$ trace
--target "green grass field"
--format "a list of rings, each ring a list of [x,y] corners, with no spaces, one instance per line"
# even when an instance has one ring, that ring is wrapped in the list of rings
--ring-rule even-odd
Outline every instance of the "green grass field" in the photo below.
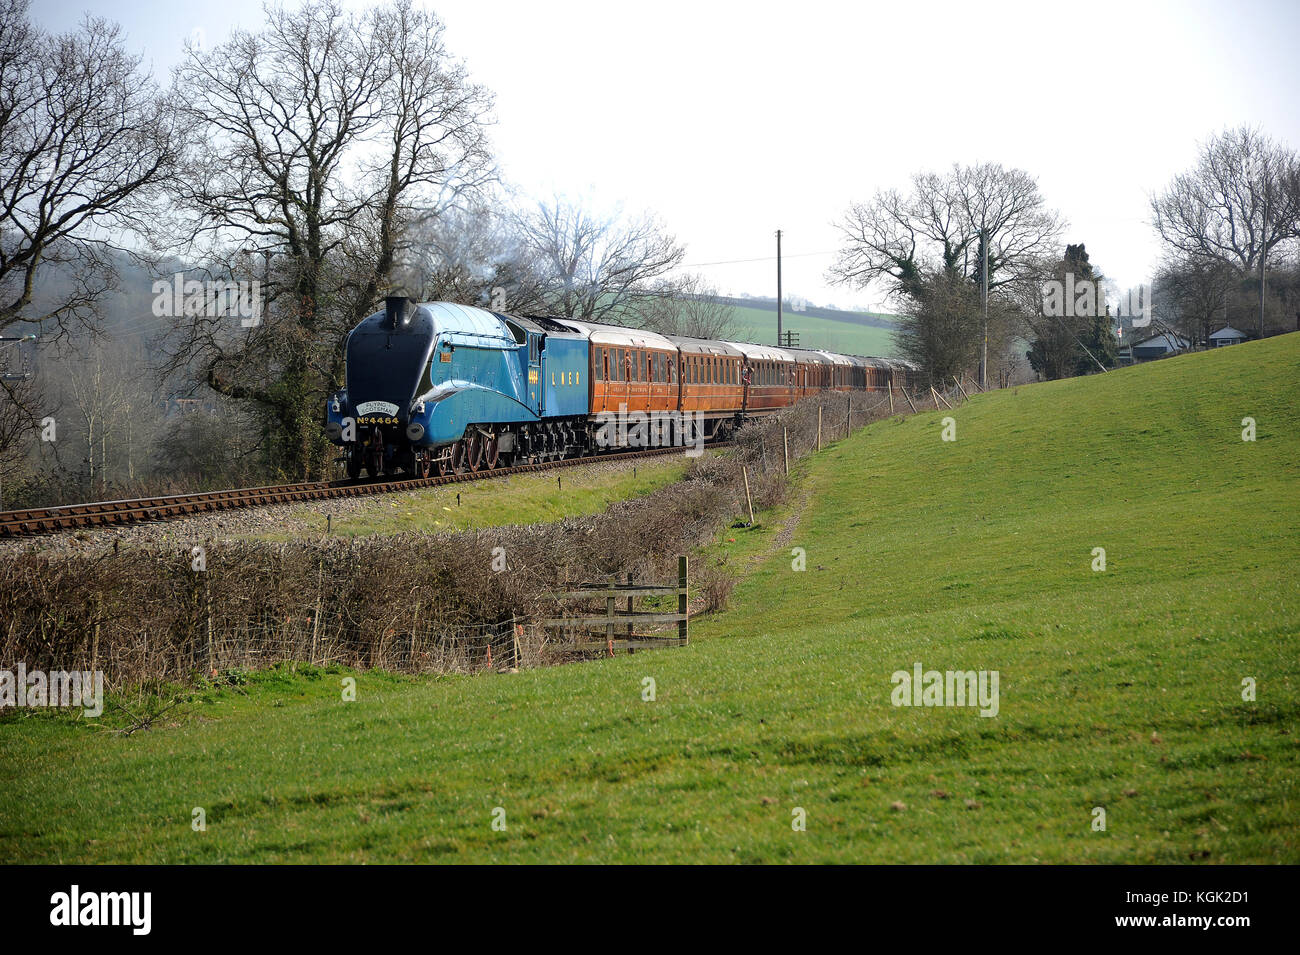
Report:
[[[859,355],[881,357],[892,357],[896,355],[891,329],[855,324],[787,310],[783,314],[782,326],[784,330],[799,332],[799,346]],[[735,306],[738,340],[767,344],[776,344],[776,312],[758,308]]]
[[[341,701],[342,670],[257,673],[244,687],[204,691],[149,730],[125,737],[71,718],[11,713],[0,722],[0,860],[34,862],[537,861],[720,862],[1300,862],[1297,778],[1300,765],[1300,511],[1295,500],[1300,471],[1300,334],[1088,377],[982,395],[961,408],[878,423],[803,463],[789,502],[751,530],[727,530],[706,554],[743,574],[728,612],[694,622],[692,646],[514,675],[421,679],[358,673],[356,702]],[[920,661],[926,669],[998,670],[999,715],[983,719],[973,708],[893,707],[891,675]],[[1257,421],[1258,441],[1241,440],[1245,416]],[[792,570],[793,547],[806,550],[806,571]],[[942,418],[951,416],[957,440],[941,441]],[[1092,570],[1096,547],[1106,548],[1106,571]],[[207,831],[192,830],[194,809],[206,811]],[[1257,699],[1243,700],[1243,678],[1256,680]],[[1106,830],[1094,831],[1095,809],[1106,810]],[[646,678],[655,681],[655,701],[642,699]]]

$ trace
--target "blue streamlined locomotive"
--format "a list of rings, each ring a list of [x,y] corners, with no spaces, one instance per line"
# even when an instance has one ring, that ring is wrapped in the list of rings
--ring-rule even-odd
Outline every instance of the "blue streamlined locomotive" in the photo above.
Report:
[[[710,437],[727,432],[749,415],[768,413],[819,390],[883,390],[892,381],[907,382],[913,369],[900,362],[834,356],[829,353],[667,337],[615,326],[503,314],[451,303],[418,303],[392,296],[383,310],[367,317],[349,334],[346,345],[346,385],[326,402],[325,432],[331,441],[341,446],[348,476],[402,473],[425,477],[591,453],[599,449],[597,413],[638,408],[699,414]]]
[[[343,447],[348,476],[356,479],[364,469],[371,477],[400,470],[417,476],[496,467],[520,458],[543,460],[576,447],[588,413],[587,389],[588,345],[586,335],[548,320],[504,316],[477,308],[448,303],[417,304],[402,298],[389,298],[385,310],[367,317],[349,335],[346,347],[346,387],[328,401],[325,428],[329,438]]]

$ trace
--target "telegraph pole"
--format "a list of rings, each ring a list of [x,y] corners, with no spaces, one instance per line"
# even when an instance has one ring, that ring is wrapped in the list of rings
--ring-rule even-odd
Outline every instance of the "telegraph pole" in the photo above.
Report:
[[[980,384],[982,389],[987,389],[988,385],[987,374],[988,324],[988,240],[987,229],[981,228],[980,232],[982,252],[982,269],[981,298],[983,318],[983,339],[980,364]]]
[[[1265,290],[1265,263],[1267,251],[1268,211],[1267,192],[1264,199],[1263,230],[1261,238],[1260,263],[1260,292],[1258,330],[1258,337],[1261,341],[1264,336]]]
[[[780,348],[782,344],[782,283],[781,260],[781,239],[782,233],[780,229],[776,230],[777,250],[777,344]]]

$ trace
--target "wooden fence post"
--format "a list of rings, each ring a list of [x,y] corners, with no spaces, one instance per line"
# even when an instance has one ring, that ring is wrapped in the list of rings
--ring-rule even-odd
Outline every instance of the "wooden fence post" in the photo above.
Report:
[[[627,626],[627,633],[629,642],[634,634],[634,624],[631,616],[634,609],[634,598],[631,596],[627,596],[626,609],[629,615],[629,620]],[[627,584],[630,589],[634,585],[634,577],[630,572],[627,576]]]
[[[209,670],[209,674],[215,669],[215,660],[213,640],[213,618],[210,580],[205,573],[204,581],[205,595],[206,632]]]
[[[747,467],[743,467],[742,471],[744,479],[744,484],[746,493],[746,497],[750,521],[749,522],[751,527],[754,523],[754,515],[747,471]]]
[[[93,635],[91,662],[91,668],[92,673],[98,670],[98,658],[102,612],[102,593],[97,596],[96,606],[97,605]]]
[[[681,617],[678,624],[679,645],[686,646],[689,641],[688,598],[688,556],[679,556],[678,573],[678,613]]]
[[[609,583],[609,588],[610,594],[607,598],[606,603],[606,613],[607,617],[606,630],[607,644],[609,655],[613,656],[614,619],[615,615],[615,600],[614,593],[616,584],[612,576]]]
[[[895,414],[894,400],[892,389],[892,381],[887,381],[888,397],[891,417]]]

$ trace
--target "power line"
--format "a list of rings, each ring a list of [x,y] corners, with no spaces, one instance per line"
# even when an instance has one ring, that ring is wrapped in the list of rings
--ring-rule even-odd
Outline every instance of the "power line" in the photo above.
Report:
[[[694,268],[708,266],[765,262],[775,261],[778,256],[765,256],[754,258],[683,264],[678,268]],[[838,250],[830,250],[818,252],[803,253],[792,255],[786,254],[781,257],[784,259],[830,255],[837,254]]]

